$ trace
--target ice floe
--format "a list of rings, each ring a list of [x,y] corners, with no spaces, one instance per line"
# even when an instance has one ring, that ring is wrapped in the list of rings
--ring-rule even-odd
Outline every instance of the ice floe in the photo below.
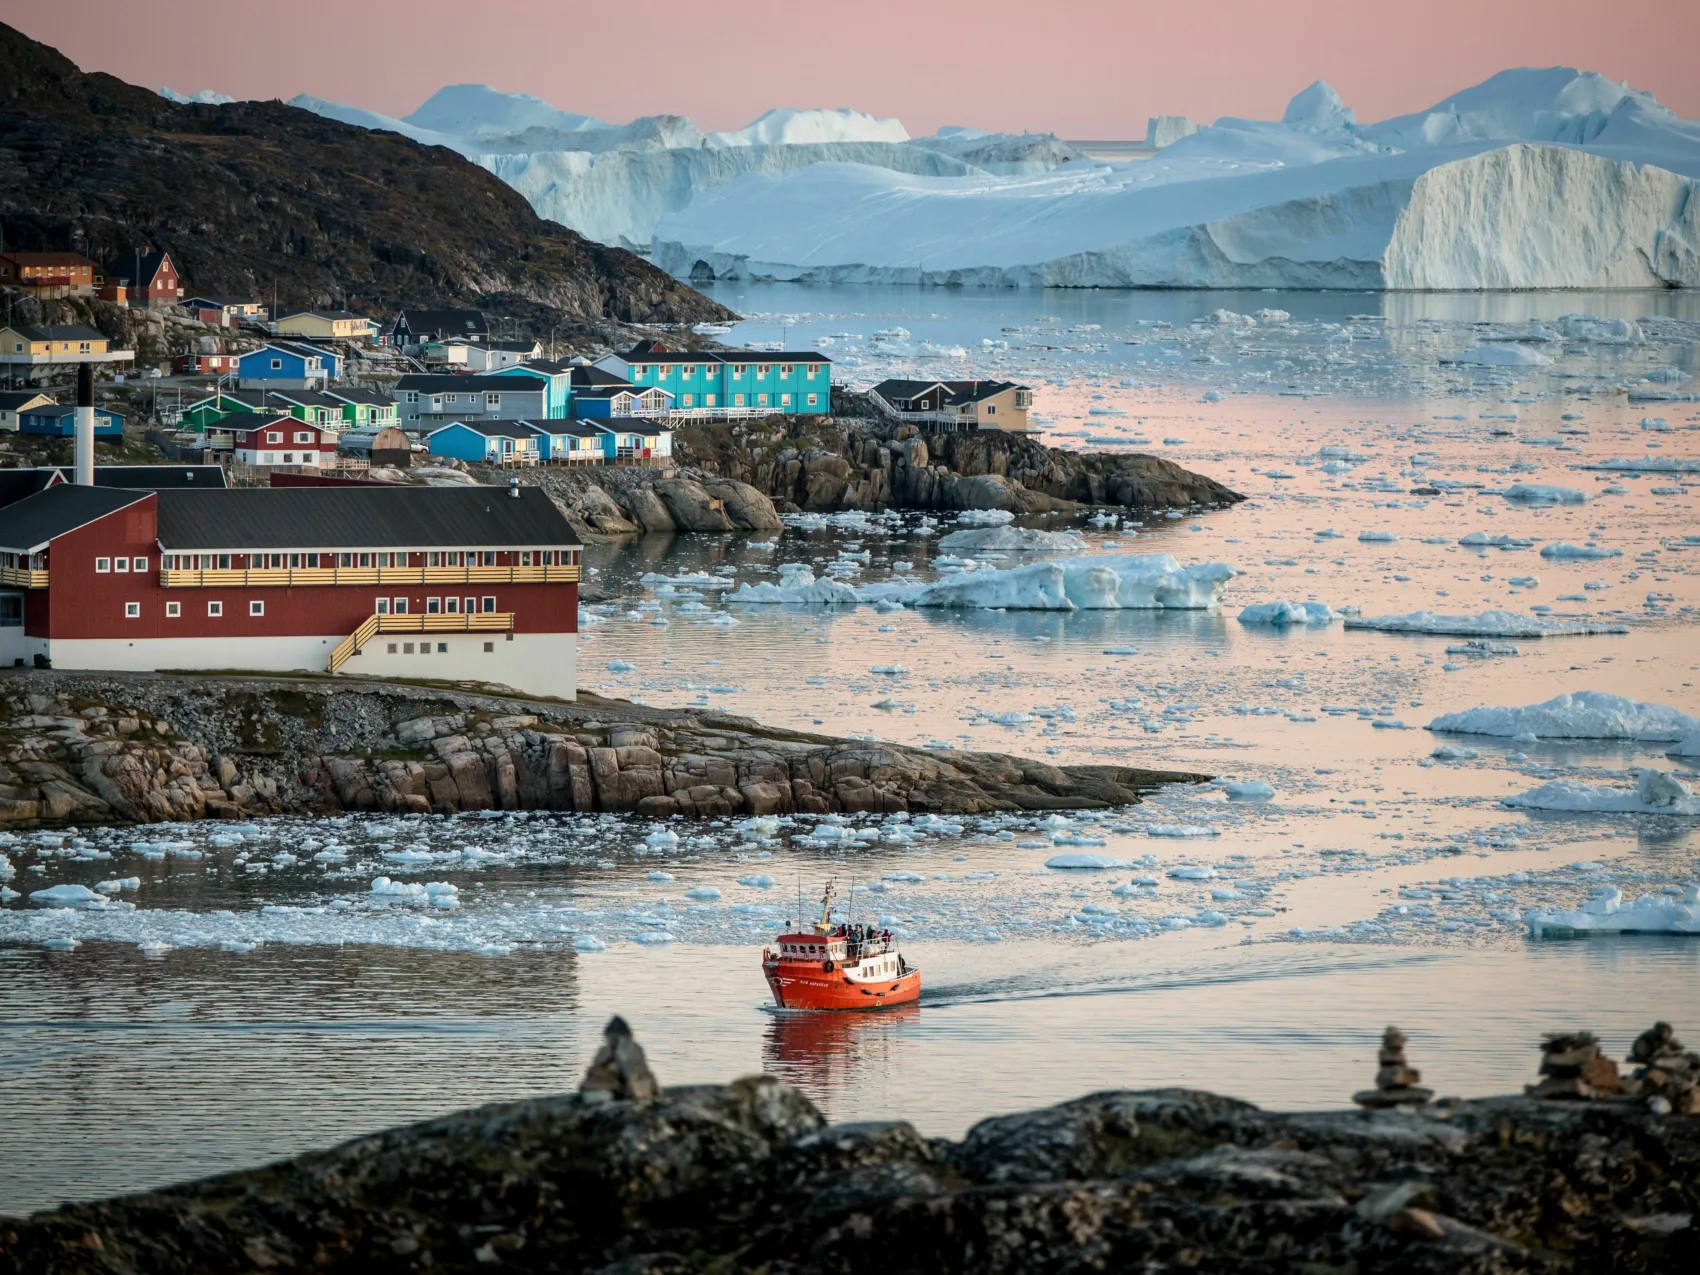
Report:
[[[1279,601],[1249,605],[1242,610],[1237,618],[1240,624],[1251,626],[1313,626],[1329,624],[1342,616],[1327,604],[1316,602]]]
[[[1626,790],[1590,785],[1568,780],[1555,780],[1524,793],[1504,798],[1503,803],[1507,808],[1578,813],[1626,813],[1689,816],[1700,815],[1700,800],[1695,799],[1689,786],[1666,773],[1654,770],[1643,770],[1637,773],[1636,789]]]
[[[1529,909],[1523,917],[1533,937],[1569,937],[1590,934],[1659,933],[1700,934],[1700,886],[1690,884],[1679,899],[1666,894],[1644,894],[1625,907],[1621,888],[1602,885],[1580,910]]]
[[[1531,638],[1628,633],[1628,626],[1614,622],[1576,619],[1554,619],[1538,616],[1527,616],[1495,608],[1476,615],[1448,615],[1425,611],[1401,615],[1373,617],[1346,616],[1346,628],[1386,632],[1493,638]]]
[[[1480,707],[1436,717],[1427,726],[1432,731],[1502,737],[1531,736],[1544,739],[1605,739],[1659,741],[1675,741],[1700,732],[1700,719],[1670,707],[1602,692],[1583,691],[1563,694],[1534,705],[1515,707]]]

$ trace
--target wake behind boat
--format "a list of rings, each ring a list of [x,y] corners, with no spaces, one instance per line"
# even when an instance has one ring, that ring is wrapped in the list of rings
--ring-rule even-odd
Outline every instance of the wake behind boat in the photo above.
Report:
[[[917,1001],[920,993],[920,969],[907,964],[890,932],[873,926],[832,921],[834,889],[830,880],[822,897],[820,918],[806,930],[781,934],[763,951],[763,970],[778,1007],[789,1009],[869,1011]]]

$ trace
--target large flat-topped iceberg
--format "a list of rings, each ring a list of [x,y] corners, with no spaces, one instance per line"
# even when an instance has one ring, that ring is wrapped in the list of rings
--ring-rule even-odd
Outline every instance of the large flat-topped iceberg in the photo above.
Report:
[[[796,567],[784,572],[778,584],[747,585],[730,595],[729,602],[747,604],[845,605],[891,603],[918,608],[947,608],[1073,611],[1077,610],[1160,609],[1207,610],[1219,605],[1222,592],[1236,571],[1222,562],[1184,566],[1170,554],[1083,557],[1007,568],[966,571],[928,583],[893,582],[856,587],[837,581],[817,579],[807,568]]]
[[[706,143],[711,146],[741,146],[787,144],[810,144],[851,141],[906,142],[910,136],[900,121],[894,118],[880,119],[868,114],[848,109],[804,109],[782,108],[768,111],[743,129],[709,134]]]
[[[1479,707],[1439,716],[1429,723],[1429,730],[1503,737],[1531,734],[1544,739],[1602,739],[1674,742],[1700,732],[1700,719],[1671,707],[1600,692],[1584,691],[1560,695],[1539,704],[1519,707]]]
[[[1567,937],[1606,933],[1655,933],[1700,934],[1700,886],[1688,885],[1679,896],[1671,894],[1642,895],[1626,907],[1620,888],[1604,885],[1578,910],[1530,909],[1523,918],[1533,937]]]
[[[1297,96],[1280,123],[1222,119],[1137,164],[1068,164],[1037,176],[930,179],[865,169],[812,168],[782,184],[749,176],[700,196],[654,231],[657,261],[678,273],[711,269],[717,276],[1003,285],[1443,289],[1698,286],[1700,124],[1678,119],[1650,97],[1589,73],[1558,69],[1504,73],[1425,112],[1376,125],[1359,125],[1331,88],[1319,82]]]
[[[1493,638],[1533,638],[1628,633],[1628,626],[1619,623],[1580,619],[1553,619],[1540,616],[1532,616],[1496,609],[1473,615],[1448,615],[1425,611],[1381,617],[1345,617],[1345,628],[1400,633]]]

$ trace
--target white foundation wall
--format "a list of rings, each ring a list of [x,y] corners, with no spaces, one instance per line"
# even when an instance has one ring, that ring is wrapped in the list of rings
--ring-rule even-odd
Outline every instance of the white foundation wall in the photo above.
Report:
[[[525,693],[572,700],[576,694],[576,634],[515,634],[496,633],[378,634],[340,668],[341,674],[499,683]],[[242,638],[100,639],[29,639],[24,663],[31,665],[36,652],[46,656],[56,670],[160,671],[165,670],[241,670],[325,673],[330,654],[347,635]]]

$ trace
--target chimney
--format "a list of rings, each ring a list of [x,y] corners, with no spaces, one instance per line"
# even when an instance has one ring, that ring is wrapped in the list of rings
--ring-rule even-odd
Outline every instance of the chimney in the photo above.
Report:
[[[86,362],[78,364],[75,417],[75,484],[85,486],[94,486],[94,448],[95,426],[93,365]]]
[[[517,499],[521,496],[519,480],[518,477],[510,477],[508,482],[509,488],[509,497]]]

